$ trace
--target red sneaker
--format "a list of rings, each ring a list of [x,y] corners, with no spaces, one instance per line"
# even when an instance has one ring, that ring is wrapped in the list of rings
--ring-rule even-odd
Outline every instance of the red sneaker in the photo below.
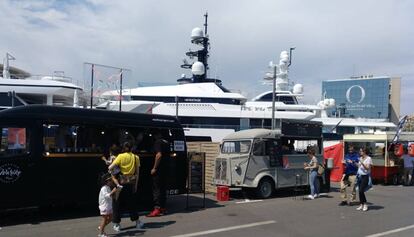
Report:
[[[156,217],[161,216],[161,213],[160,208],[155,208],[151,213],[146,216],[149,217]]]

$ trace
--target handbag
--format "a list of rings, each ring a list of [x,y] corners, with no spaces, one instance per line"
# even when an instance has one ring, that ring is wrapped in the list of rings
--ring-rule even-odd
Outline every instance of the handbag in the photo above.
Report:
[[[318,165],[318,170],[317,171],[318,175],[323,175],[325,171],[326,168],[325,165],[321,164]]]

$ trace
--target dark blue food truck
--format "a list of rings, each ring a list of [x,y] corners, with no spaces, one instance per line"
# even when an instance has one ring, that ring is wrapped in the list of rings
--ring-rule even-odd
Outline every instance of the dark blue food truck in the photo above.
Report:
[[[0,212],[5,210],[44,206],[57,205],[68,203],[81,204],[96,204],[100,187],[98,183],[98,178],[103,172],[107,172],[107,166],[101,158],[108,155],[110,146],[114,144],[121,144],[126,141],[132,143],[134,152],[140,157],[141,162],[140,177],[138,187],[139,193],[137,202],[151,209],[152,196],[150,171],[152,167],[154,159],[153,145],[154,141],[153,136],[154,132],[161,132],[170,145],[170,155],[168,159],[168,176],[167,193],[172,194],[186,193],[187,167],[187,156],[184,133],[180,124],[175,117],[159,115],[131,113],[101,110],[37,105],[30,106],[22,106],[0,111],[1,146],[0,151],[0,189],[2,193],[0,197]]]

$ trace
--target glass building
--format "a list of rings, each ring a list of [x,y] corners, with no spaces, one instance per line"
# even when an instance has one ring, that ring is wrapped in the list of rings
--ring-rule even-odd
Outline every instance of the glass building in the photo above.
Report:
[[[393,122],[398,121],[400,102],[400,78],[384,77],[363,76],[361,77],[354,77],[346,79],[328,80],[322,82],[322,92],[324,98],[333,98],[336,102],[336,106],[328,111],[328,115],[332,117],[347,117],[358,118],[381,119],[385,119]]]

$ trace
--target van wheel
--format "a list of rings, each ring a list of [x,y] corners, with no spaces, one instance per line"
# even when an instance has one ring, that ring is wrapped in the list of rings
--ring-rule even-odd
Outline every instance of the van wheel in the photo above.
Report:
[[[257,188],[256,189],[256,194],[259,198],[266,199],[272,196],[274,189],[274,185],[271,179],[269,178],[263,178],[259,183]]]

